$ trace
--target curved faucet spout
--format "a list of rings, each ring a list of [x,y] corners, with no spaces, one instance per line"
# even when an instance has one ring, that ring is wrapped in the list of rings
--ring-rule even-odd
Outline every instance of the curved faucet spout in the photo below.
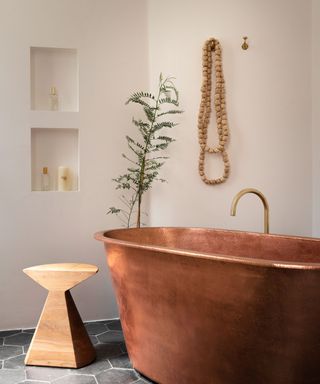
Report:
[[[231,213],[230,211],[231,216],[235,216],[236,215],[236,211],[237,205],[241,197],[245,195],[245,194],[252,193],[258,196],[261,200],[264,206],[264,233],[268,234],[269,232],[269,207],[268,202],[266,198],[259,190],[252,188],[246,188],[237,193],[232,202],[231,209]]]

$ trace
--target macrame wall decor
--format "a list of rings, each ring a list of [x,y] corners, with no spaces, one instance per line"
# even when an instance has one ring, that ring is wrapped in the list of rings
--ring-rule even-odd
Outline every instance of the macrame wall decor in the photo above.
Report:
[[[203,49],[203,79],[201,91],[201,101],[198,120],[198,128],[200,149],[199,166],[199,173],[203,181],[207,184],[211,185],[220,184],[226,181],[230,172],[230,165],[227,152],[225,148],[228,140],[229,132],[226,110],[225,91],[225,84],[223,75],[222,64],[221,46],[217,39],[211,38],[205,42]],[[224,170],[223,175],[219,178],[211,179],[206,176],[205,169],[205,160],[206,154],[211,154],[221,156],[224,164]],[[214,71],[215,79],[214,105],[219,142],[217,146],[210,146],[207,144],[208,136],[208,126],[210,122],[211,108],[212,78],[212,73]],[[213,68],[213,61],[214,63],[214,69]]]

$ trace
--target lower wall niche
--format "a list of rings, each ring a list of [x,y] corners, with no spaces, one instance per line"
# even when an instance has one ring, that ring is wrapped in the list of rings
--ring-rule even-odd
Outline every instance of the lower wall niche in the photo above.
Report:
[[[32,191],[78,191],[79,179],[78,181],[79,167],[79,150],[78,139],[79,133],[78,129],[70,128],[31,128],[31,179]],[[47,176],[42,175],[46,173],[47,168]]]

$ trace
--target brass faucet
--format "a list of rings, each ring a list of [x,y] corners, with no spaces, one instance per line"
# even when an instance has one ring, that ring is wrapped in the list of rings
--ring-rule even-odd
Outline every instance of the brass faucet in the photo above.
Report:
[[[252,188],[246,188],[237,193],[232,202],[231,209],[231,216],[235,216],[236,214],[236,210],[238,202],[243,195],[250,193],[252,193],[258,196],[261,200],[264,206],[264,233],[268,234],[269,232],[269,206],[266,198],[259,190]]]

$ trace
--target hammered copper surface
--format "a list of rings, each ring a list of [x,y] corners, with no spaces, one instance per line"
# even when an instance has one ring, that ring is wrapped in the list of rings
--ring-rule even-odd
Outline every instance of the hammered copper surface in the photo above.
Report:
[[[162,384],[320,384],[320,240],[316,239],[270,235],[220,230],[185,228],[142,228],[117,230],[96,234],[98,240],[104,241],[107,253],[129,355],[134,367],[148,377]]]

